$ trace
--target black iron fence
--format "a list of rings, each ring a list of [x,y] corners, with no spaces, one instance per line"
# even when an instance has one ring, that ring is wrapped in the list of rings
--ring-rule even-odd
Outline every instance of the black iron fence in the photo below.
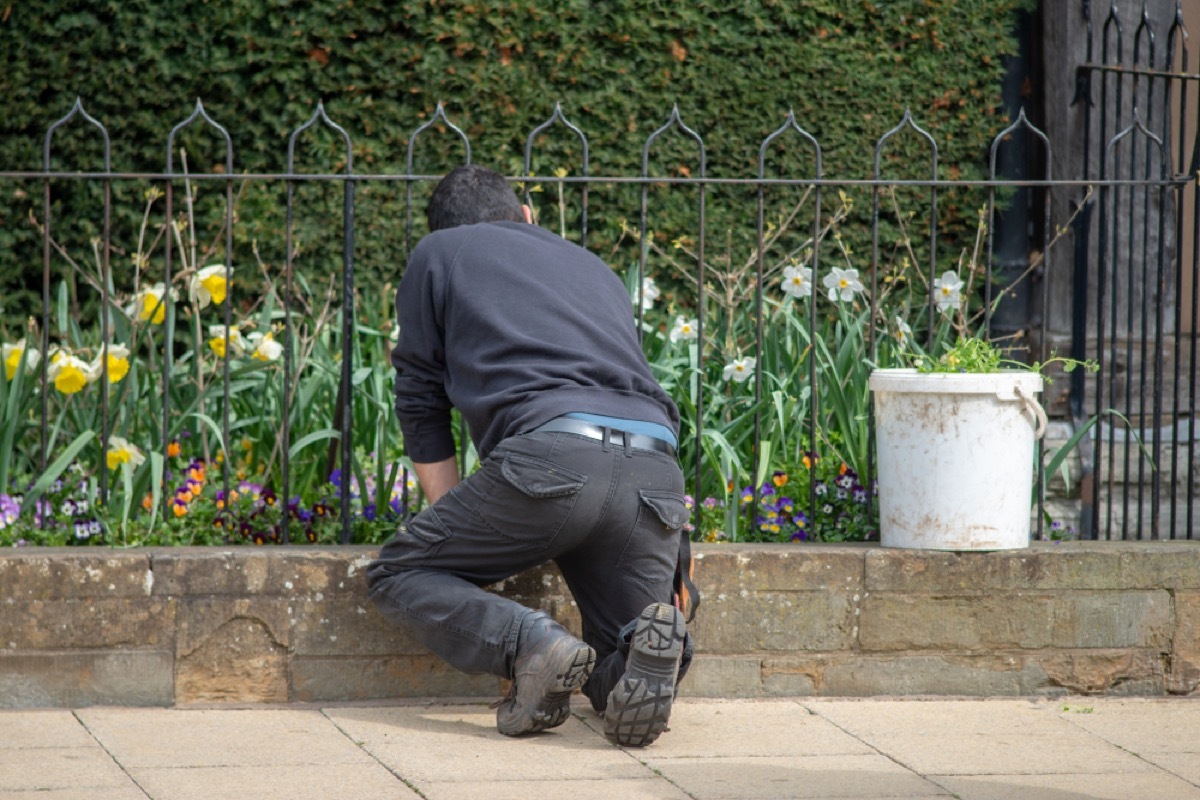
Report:
[[[936,131],[926,131],[914,110],[874,143],[874,173],[855,177],[825,175],[822,143],[791,114],[762,138],[753,175],[709,176],[704,138],[673,109],[643,142],[639,175],[592,175],[587,135],[558,107],[524,142],[522,173],[511,178],[549,225],[623,263],[648,351],[686,413],[684,456],[698,510],[708,494],[744,532],[783,527],[797,538],[828,538],[845,515],[819,513],[830,490],[856,495],[870,527],[873,483],[872,431],[865,376],[872,364],[900,364],[907,354],[970,329],[997,340],[1014,357],[1045,363],[1062,344],[1072,357],[1099,362],[1095,374],[1076,371],[1047,393],[1047,405],[1073,431],[1084,430],[1065,514],[1089,538],[1195,538],[1196,454],[1195,414],[1200,155],[1188,117],[1200,75],[1191,73],[1181,18],[1157,44],[1148,21],[1130,37],[1113,15],[1089,39],[1087,62],[1079,66],[1078,101],[1088,120],[1070,141],[1054,142],[1020,110],[991,143],[984,175],[967,180],[939,161]],[[182,430],[217,442],[222,497],[229,499],[241,480],[234,454],[238,436],[268,438],[282,503],[299,491],[293,466],[299,452],[327,446],[316,475],[338,470],[342,542],[351,540],[352,496],[373,483],[402,515],[416,507],[386,400],[386,326],[362,316],[355,302],[379,306],[378,287],[360,285],[354,268],[365,226],[358,191],[383,186],[399,203],[396,277],[421,228],[421,196],[441,175],[414,170],[416,148],[431,137],[448,137],[471,162],[471,140],[442,108],[408,136],[406,170],[398,175],[357,172],[351,135],[318,108],[288,137],[284,172],[239,174],[227,131],[199,104],[167,136],[163,173],[121,172],[110,163],[109,129],[79,102],[45,131],[42,169],[0,171],[0,185],[40,188],[41,302],[36,329],[41,355],[54,354],[51,330],[66,334],[79,299],[56,285],[74,269],[59,238],[58,193],[80,183],[100,187],[92,320],[101,342],[113,342],[114,307],[134,299],[130,319],[163,326],[152,395],[143,399],[141,429],[155,468],[143,489],[169,515],[174,500],[163,487]],[[339,211],[324,227],[341,243],[323,254],[336,264],[335,332],[325,331],[328,423],[297,438],[294,429],[317,403],[298,380],[317,345],[294,318],[311,275],[298,268],[297,193],[317,185],[340,193]],[[115,435],[112,404],[130,401],[112,374],[129,368],[109,353],[93,367],[94,438],[65,447],[69,413],[52,400],[63,365],[43,357],[31,373],[38,388],[36,414],[4,416],[7,462],[36,429],[32,472],[45,475],[89,446],[104,459]],[[139,242],[130,267],[113,264],[113,186],[156,186],[166,208],[144,231],[162,243],[151,259]],[[237,199],[248,185],[281,188],[283,257],[273,266],[247,254]],[[280,372],[271,384],[227,355],[245,348],[235,312],[269,304],[258,333],[278,332]],[[178,310],[170,292],[177,283],[199,293],[231,292],[219,305],[222,330],[209,337],[220,388],[204,383],[199,299]],[[54,169],[55,138],[72,126],[85,126],[103,145],[99,170]],[[210,247],[212,291],[196,281],[205,265],[186,229],[201,191],[220,199]],[[223,145],[223,156],[206,172],[191,172],[176,160],[181,133],[202,126]],[[317,128],[332,134],[340,169],[324,173],[298,172],[302,146]],[[596,233],[596,198],[634,192],[633,221]],[[577,144],[578,160],[557,170],[534,155],[549,135],[562,135]],[[752,220],[734,233],[714,234],[711,199],[717,192],[742,204],[722,216]],[[279,391],[273,420],[236,410],[234,396]],[[278,280],[278,290],[230,289],[233,272],[253,271],[255,259],[262,275]],[[1082,150],[1081,175],[1052,175],[1057,151]],[[663,169],[652,159],[668,139],[692,159]],[[825,479],[813,463],[821,457],[844,463],[854,480]],[[1018,295],[1032,298],[1029,314],[1016,326],[1005,303]],[[172,386],[182,373],[205,390],[184,401]],[[684,213],[656,230],[656,214],[668,198]],[[283,514],[278,538],[297,539],[298,517]],[[1038,491],[1036,531],[1046,537],[1045,491]],[[101,499],[113,493],[109,469],[96,469]],[[784,511],[777,490],[789,479],[793,497]],[[738,236],[747,247],[740,259],[729,255]],[[354,444],[365,426],[379,435]],[[780,175],[780,148],[792,159]],[[669,310],[654,306],[665,288]]]

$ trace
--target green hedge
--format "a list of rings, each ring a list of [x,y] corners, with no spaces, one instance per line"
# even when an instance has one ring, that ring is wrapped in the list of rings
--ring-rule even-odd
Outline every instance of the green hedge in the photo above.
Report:
[[[353,139],[356,172],[403,173],[409,137],[444,102],[447,115],[471,137],[473,160],[519,175],[527,136],[561,101],[564,114],[589,136],[592,175],[638,175],[646,136],[665,123],[676,104],[683,121],[704,138],[711,177],[753,177],[761,143],[793,109],[800,124],[822,142],[827,176],[870,177],[876,140],[899,121],[906,107],[937,140],[943,178],[982,176],[988,143],[1003,124],[997,113],[1003,55],[1013,50],[1014,11],[1024,0],[904,0],[844,2],[829,0],[728,0],[691,4],[652,0],[451,0],[393,3],[376,0],[46,0],[9,5],[0,22],[7,68],[0,75],[0,170],[40,169],[45,129],[81,96],[87,111],[108,125],[116,170],[163,171],[168,131],[192,112],[196,97],[232,137],[236,171],[283,172],[288,135],[312,114],[318,99]],[[42,215],[40,182],[0,180],[0,320],[10,324],[39,308],[41,246],[28,214]],[[382,182],[360,188],[356,255],[362,283],[394,280],[403,259],[404,185]],[[256,238],[268,263],[282,258],[280,186],[255,186],[240,201],[235,262],[250,263],[250,241]],[[322,209],[340,208],[340,187],[307,187],[299,227],[309,274],[337,270],[340,232]],[[57,186],[56,235],[76,258],[85,258],[99,223],[96,186]],[[590,201],[591,244],[606,248],[620,239],[620,219],[636,220],[641,193],[635,186],[595,189]],[[727,229],[753,230],[752,192],[715,189],[710,192],[709,237],[725,245]],[[76,121],[54,138],[54,167],[96,170],[101,161],[94,131]],[[695,191],[656,193],[654,227],[666,241],[695,228]],[[115,185],[115,246],[133,248],[145,184]],[[698,174],[695,147],[676,134],[654,149],[652,175]],[[440,173],[463,157],[453,138],[432,131],[419,147],[416,172]],[[576,140],[560,129],[538,146],[535,174],[565,166],[578,173]],[[926,176],[928,157],[917,137],[907,136],[888,149],[888,174]],[[325,172],[341,168],[340,142],[323,133],[306,139],[300,169]],[[224,158],[213,134],[193,126],[183,138],[191,168],[203,171]],[[973,218],[975,202],[949,194],[940,209],[948,232],[955,230],[954,217]],[[812,158],[794,142],[772,166],[802,176]],[[200,212],[207,225],[219,216],[219,191]],[[130,262],[119,252],[113,262],[119,289]],[[56,275],[70,272],[56,259]]]

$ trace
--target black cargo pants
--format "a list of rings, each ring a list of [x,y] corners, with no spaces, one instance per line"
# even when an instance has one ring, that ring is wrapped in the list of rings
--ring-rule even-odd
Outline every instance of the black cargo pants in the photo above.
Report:
[[[597,708],[603,708],[609,691],[624,671],[624,655],[618,639],[621,632],[650,603],[672,601],[672,585],[683,527],[690,516],[683,497],[683,476],[676,459],[666,454],[561,432],[534,432],[504,439],[475,472],[411,520],[384,546],[367,571],[370,595],[386,617],[454,667],[466,672],[511,677],[521,621],[532,609],[481,588],[553,559],[578,604],[582,619],[582,638],[597,652],[597,665],[584,690]]]

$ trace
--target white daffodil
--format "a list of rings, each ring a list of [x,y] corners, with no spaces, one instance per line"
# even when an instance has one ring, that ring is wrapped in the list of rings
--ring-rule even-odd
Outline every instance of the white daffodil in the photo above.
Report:
[[[27,371],[31,371],[37,367],[41,360],[40,352],[35,348],[27,348],[26,342],[24,338],[14,344],[4,343],[2,347],[2,355],[7,379],[12,380],[15,376],[23,354],[25,354]]]
[[[168,293],[164,283],[160,282],[147,287],[143,287],[136,295],[133,302],[126,310],[130,317],[143,322],[148,321],[156,325],[164,323],[167,305],[178,299],[178,292],[173,289]]]
[[[201,269],[194,275],[190,284],[189,293],[190,299],[198,304],[201,309],[208,306],[210,302],[220,305],[226,299],[230,277],[233,273],[233,269],[224,265],[215,265]]]
[[[669,333],[669,338],[671,342],[676,342],[680,340],[696,340],[698,336],[698,320],[694,319],[687,319],[682,316],[677,316],[674,325]]]
[[[654,303],[660,296],[661,292],[657,287],[653,278],[647,277],[642,280],[642,292],[641,307],[643,311],[648,311],[653,307]]]
[[[756,359],[752,357],[735,359],[727,364],[723,370],[723,379],[740,383],[749,379],[753,374],[756,363]]]
[[[903,346],[907,346],[912,336],[912,331],[910,326],[903,320],[899,316],[894,319],[895,325],[895,331],[894,335],[897,341]]]
[[[393,345],[398,343],[400,335],[400,328],[399,324],[395,324],[392,328],[389,334],[389,340]]]
[[[103,348],[107,358],[107,371],[109,383],[117,383],[127,375],[130,369],[130,364],[129,360],[130,352],[126,346],[119,344],[112,344]],[[98,355],[90,364],[88,376],[89,381],[95,381],[100,379],[104,371],[102,356]]]
[[[145,455],[134,445],[123,438],[116,436],[110,436],[108,443],[108,449],[106,455],[106,462],[109,469],[115,469],[124,462],[136,467],[145,462]]]
[[[960,277],[954,271],[945,271],[940,278],[934,281],[934,287],[936,303],[938,310],[944,313],[951,310],[956,310],[960,307],[962,300],[961,290],[964,284]]]
[[[828,290],[829,299],[835,302],[839,301],[846,302],[852,301],[857,293],[864,291],[864,285],[860,282],[856,268],[844,270],[836,267],[831,269],[830,274],[823,279],[823,284]]]
[[[231,327],[227,329],[225,325],[210,325],[209,330],[209,338],[208,345],[221,359],[226,357],[226,333],[228,329],[228,345],[234,357],[243,355],[245,351],[245,341],[237,327]]]
[[[246,339],[253,348],[251,358],[265,362],[279,359],[283,352],[283,345],[274,340],[272,332],[262,333],[257,331],[247,334]]]
[[[789,266],[784,268],[783,275],[782,288],[784,292],[798,299],[812,296],[812,269],[802,266]]]
[[[93,380],[91,366],[77,357],[59,348],[51,357],[51,362],[47,372],[48,379],[54,382],[55,389],[64,394],[74,394],[80,391]]]

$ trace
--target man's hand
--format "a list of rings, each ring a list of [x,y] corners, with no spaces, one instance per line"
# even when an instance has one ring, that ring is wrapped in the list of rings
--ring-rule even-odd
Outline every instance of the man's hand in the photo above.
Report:
[[[423,463],[414,463],[414,468],[421,488],[431,504],[436,502],[459,482],[457,462],[455,456],[439,462]]]

